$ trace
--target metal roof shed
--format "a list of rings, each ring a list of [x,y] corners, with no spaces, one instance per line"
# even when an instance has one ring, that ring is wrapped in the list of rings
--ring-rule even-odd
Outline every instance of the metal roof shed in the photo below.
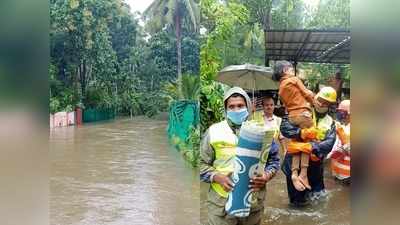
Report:
[[[351,38],[349,30],[306,30],[302,29],[288,30],[273,30],[266,30],[265,51],[266,66],[269,66],[269,60],[289,60],[295,63],[299,62],[326,63],[343,64],[350,64]]]

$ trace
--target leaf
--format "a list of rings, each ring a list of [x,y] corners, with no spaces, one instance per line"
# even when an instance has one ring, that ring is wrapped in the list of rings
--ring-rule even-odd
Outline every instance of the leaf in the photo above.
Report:
[[[69,0],[69,5],[71,9],[75,9],[79,7],[79,0]]]

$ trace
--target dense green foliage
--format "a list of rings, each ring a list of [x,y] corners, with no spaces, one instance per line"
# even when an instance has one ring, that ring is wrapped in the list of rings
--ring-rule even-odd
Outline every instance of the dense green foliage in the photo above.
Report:
[[[199,162],[200,156],[200,130],[199,128],[191,127],[189,135],[186,141],[186,143],[190,143],[190,145],[186,147],[186,146],[181,147],[181,152],[186,159],[190,162],[193,167],[197,167]]]
[[[197,75],[184,74],[182,77],[182,88],[180,91],[178,85],[178,81],[175,81],[167,83],[163,88],[166,95],[169,100],[169,102],[179,100],[191,100],[198,101],[199,99],[200,85],[199,76]]]
[[[234,30],[235,24],[244,24],[248,16],[248,12],[244,6],[238,3],[230,2],[225,6],[225,5],[215,0],[205,0],[201,2],[202,14],[201,14],[204,27],[207,30],[202,38],[202,42],[200,55],[201,71],[200,75],[201,81],[200,103],[201,115],[201,131],[204,132],[211,124],[223,120],[223,103],[222,98],[223,94],[223,90],[222,86],[214,81],[214,78],[217,73],[224,65],[224,58],[223,49],[229,46],[229,40],[235,36]]]
[[[182,71],[182,33],[186,30],[192,33],[197,33],[199,28],[199,14],[198,2],[194,0],[154,0],[152,3],[144,13],[145,18],[148,20],[146,28],[152,33],[160,31],[166,28],[173,29],[175,33],[176,40],[177,68],[177,80],[179,89],[182,89],[180,81],[181,81]]]
[[[201,106],[201,124],[203,133],[212,123],[223,120],[223,104],[222,100],[223,88],[220,84],[214,81],[214,77],[220,69],[228,65],[250,63],[260,65],[265,64],[265,42],[265,30],[270,29],[314,29],[349,28],[350,23],[349,10],[349,0],[322,0],[314,8],[302,0],[240,0],[230,1],[202,0],[201,5],[201,23],[203,31],[201,37],[201,51],[200,55],[201,67],[201,92],[200,96]],[[302,69],[309,74],[307,83],[313,88],[329,80],[339,68],[343,71],[345,81],[349,81],[351,70],[349,65],[342,66],[326,64],[299,63],[298,68]]]
[[[322,0],[318,6],[308,20],[305,26],[308,28],[323,29],[350,29],[350,0]],[[327,84],[328,80],[334,77],[335,73],[340,70],[342,73],[342,78],[349,87],[351,72],[351,65],[320,64],[303,63],[299,65],[299,68],[306,70],[308,75],[307,80],[308,86],[316,92],[318,84]]]
[[[199,43],[198,39],[199,23],[199,14],[198,1],[194,0],[154,0],[153,2],[144,13],[144,17],[146,20],[146,30],[151,33],[159,33],[154,40],[149,41],[154,43],[154,54],[148,59],[154,59],[154,66],[158,68],[158,71],[165,74],[172,75],[167,77],[172,79],[165,79],[165,77],[157,76],[165,81],[162,88],[164,95],[168,100],[169,104],[179,101],[184,105],[187,100],[192,101],[198,101],[198,95],[200,87],[199,76]],[[199,127],[192,124],[190,131],[180,131],[190,133],[185,140],[181,140],[179,136],[172,135],[171,137],[173,143],[183,155],[193,166],[197,166],[199,155],[199,151],[198,147],[200,143],[198,138]],[[180,114],[173,110],[178,108],[170,108],[170,119],[172,114]],[[185,118],[175,118],[175,124]],[[169,47],[164,48],[162,43],[169,43]],[[169,126],[172,126],[173,121],[169,120]]]
[[[168,109],[168,98],[160,90],[169,82],[176,81],[178,68],[177,57],[177,40],[172,27],[147,32],[144,28],[139,25],[139,13],[133,13],[129,6],[121,0],[50,0],[51,27],[50,31],[51,63],[49,69],[50,91],[50,113],[64,110],[71,111],[77,106],[89,108],[111,108],[122,114],[151,116]],[[182,68],[183,73],[199,74],[199,42],[195,32],[187,28],[184,22],[181,36]],[[182,20],[188,19],[191,15],[182,15]]]
[[[49,70],[50,94],[50,113],[64,110],[71,111],[77,106],[89,108],[113,109],[119,114],[152,116],[161,111],[166,111],[172,101],[200,100],[201,126],[192,128],[187,140],[178,140],[183,155],[195,166],[198,162],[200,134],[213,123],[223,120],[223,98],[224,86],[214,81],[216,73],[227,65],[250,63],[260,65],[265,63],[265,29],[324,28],[349,28],[349,0],[321,0],[317,7],[311,8],[302,0],[179,0],[155,0],[142,15],[135,12],[122,0],[50,0],[50,50],[51,58]],[[299,64],[299,68],[306,70],[310,75],[307,82],[312,87],[324,82],[337,70],[337,65]],[[349,80],[351,69],[348,65],[343,68],[345,80]],[[145,23],[143,27],[138,23],[141,15]]]

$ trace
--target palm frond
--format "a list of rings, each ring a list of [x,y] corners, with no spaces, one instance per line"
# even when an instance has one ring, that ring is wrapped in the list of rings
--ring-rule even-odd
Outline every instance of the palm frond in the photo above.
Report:
[[[183,5],[185,6],[186,10],[186,11],[189,15],[190,16],[190,20],[193,26],[195,31],[197,32],[198,31],[200,16],[200,12],[198,7],[196,3],[192,0],[183,0]]]
[[[198,100],[198,98],[200,91],[200,80],[199,76],[195,75],[185,74],[186,75],[182,76],[182,97],[183,95],[185,99],[192,100]]]
[[[170,0],[165,2],[169,3],[167,4],[166,5],[166,9],[168,9],[167,13],[164,15],[165,21],[165,23],[172,24],[174,24],[174,16],[176,12],[177,8],[177,0]]]
[[[149,5],[151,6],[148,6],[142,14],[145,17],[152,17],[155,13],[155,12],[159,11],[161,3],[162,5],[164,1],[162,0],[155,0]]]
[[[155,0],[143,13],[142,15],[145,20],[149,20],[146,25],[152,28],[147,28],[154,30],[159,30],[163,29],[166,25],[175,25],[174,17],[179,9],[183,12],[182,16],[185,16],[181,19],[187,19],[193,27],[195,32],[197,32],[199,28],[200,15],[200,11],[197,3],[193,0]]]

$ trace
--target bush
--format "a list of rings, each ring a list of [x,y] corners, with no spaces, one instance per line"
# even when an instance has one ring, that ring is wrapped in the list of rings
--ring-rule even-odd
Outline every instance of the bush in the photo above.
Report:
[[[59,111],[60,107],[60,102],[56,97],[52,97],[51,96],[49,105],[50,111],[50,113],[53,114]]]
[[[197,167],[199,163],[200,155],[200,130],[198,126],[193,128],[193,125],[190,129],[190,132],[186,140],[182,140],[178,137],[174,135],[171,139],[171,143],[175,146],[182,155],[184,159],[188,161],[192,166],[193,167]]]
[[[65,89],[59,93],[60,94],[56,96],[50,97],[50,104],[49,102],[50,113],[52,114],[63,111],[69,112],[74,110],[74,106],[77,105],[75,102],[74,96],[72,91],[68,89]]]

